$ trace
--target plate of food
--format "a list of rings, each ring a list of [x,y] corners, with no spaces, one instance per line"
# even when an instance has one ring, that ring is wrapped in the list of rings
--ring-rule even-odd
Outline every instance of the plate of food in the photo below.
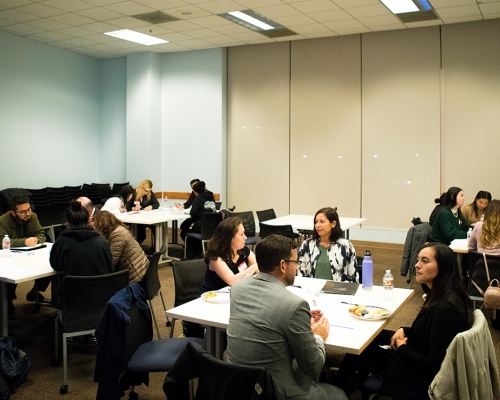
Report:
[[[375,306],[368,306],[358,305],[348,309],[348,312],[354,317],[358,319],[367,320],[380,320],[385,319],[391,316],[392,312],[388,309],[383,307]]]
[[[217,291],[210,291],[203,293],[201,296],[205,301],[213,303],[229,303],[230,301],[230,293],[227,291],[223,292]]]

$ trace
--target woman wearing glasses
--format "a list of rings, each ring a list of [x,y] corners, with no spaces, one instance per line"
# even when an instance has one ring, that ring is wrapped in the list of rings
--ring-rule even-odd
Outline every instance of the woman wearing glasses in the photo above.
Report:
[[[354,247],[350,241],[341,237],[342,231],[338,215],[335,209],[327,207],[317,211],[314,218],[314,229],[312,237],[303,242],[298,252],[300,263],[299,268],[299,272],[302,276],[309,277],[326,279],[336,281],[358,282],[356,255]]]
[[[131,200],[128,202],[127,209],[129,211],[150,211],[159,208],[159,203],[154,194],[152,190],[153,184],[151,180],[146,179],[139,184],[135,190]],[[154,225],[146,226],[148,225],[138,224],[137,227],[137,240],[140,245],[146,237],[146,228],[149,227],[154,236],[155,230]]]

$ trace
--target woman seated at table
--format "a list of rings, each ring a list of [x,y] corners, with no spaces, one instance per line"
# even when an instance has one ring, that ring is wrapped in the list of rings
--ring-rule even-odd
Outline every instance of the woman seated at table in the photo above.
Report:
[[[108,211],[101,211],[95,215],[94,222],[96,231],[103,235],[109,245],[112,256],[112,264],[116,272],[124,269],[129,269],[129,282],[140,282],[145,274],[149,265],[149,260],[139,244],[132,235],[128,227],[116,217]]]
[[[127,203],[131,200],[134,193],[133,187],[129,185],[124,185],[120,190],[117,196],[110,197],[105,203],[101,209],[101,211],[108,211],[114,214],[123,213],[127,211]]]
[[[488,206],[488,204],[492,199],[491,193],[484,191],[479,191],[476,196],[473,202],[463,207],[461,211],[465,219],[472,225],[480,221],[482,216],[484,216],[486,207]]]
[[[152,191],[153,185],[151,180],[146,179],[139,184],[134,193],[132,197],[129,201],[127,205],[127,210],[130,211],[150,211],[159,208],[159,203]],[[146,228],[149,227],[153,235],[155,234],[155,226],[151,225],[137,224],[137,240],[140,245],[146,237]]]
[[[467,238],[467,232],[470,226],[463,216],[460,209],[465,202],[465,196],[463,190],[457,187],[451,187],[447,192],[442,206],[437,215],[432,225],[432,229],[427,239],[431,242],[436,242],[448,245],[455,239],[463,239]]]
[[[212,238],[208,243],[204,259],[207,265],[204,281],[201,287],[201,293],[218,290],[224,287],[229,286],[246,275],[252,275],[258,271],[255,254],[245,245],[246,238],[242,221],[237,217],[229,217],[222,221],[217,227]]]
[[[215,201],[213,192],[206,190],[206,185],[204,181],[199,181],[193,185],[193,190],[195,193],[196,197],[193,202],[191,207],[190,214],[192,221],[191,225],[181,224],[182,231],[181,232],[181,238],[184,240],[187,233],[191,232],[196,233],[201,233],[201,227],[203,215],[208,212],[215,212],[216,210]]]
[[[473,251],[481,253],[496,255],[500,255],[500,200],[492,200],[486,209],[484,220],[484,222],[476,222],[472,234],[468,243],[468,247],[469,251]]]
[[[474,319],[472,303],[465,290],[459,275],[456,255],[447,245],[436,243],[428,243],[420,250],[416,267],[416,280],[420,283],[427,297],[411,327],[401,327],[396,332],[383,330],[360,356],[346,355],[336,376],[336,381],[343,385],[357,369],[360,384],[370,388],[369,392],[400,399],[428,399],[427,392],[428,386],[439,371],[447,349],[454,337],[459,333],[471,328]],[[391,349],[385,350],[378,345],[390,345]],[[375,375],[365,380],[370,373]]]
[[[65,212],[65,216],[68,225],[68,229],[62,231],[52,248],[50,254],[50,263],[53,269],[61,272],[65,275],[86,276],[103,275],[113,272],[112,259],[110,248],[104,237],[98,233],[95,229],[87,225],[89,220],[89,215],[87,210],[83,207],[79,201],[71,201],[70,206]]]
[[[306,239],[302,244],[298,252],[299,262],[299,272],[302,276],[309,277],[326,279],[336,281],[358,282],[359,278],[356,269],[357,265],[355,249],[351,242],[347,239],[341,238],[342,232],[338,215],[335,209],[327,207],[317,211],[314,218],[314,229],[312,238]]]

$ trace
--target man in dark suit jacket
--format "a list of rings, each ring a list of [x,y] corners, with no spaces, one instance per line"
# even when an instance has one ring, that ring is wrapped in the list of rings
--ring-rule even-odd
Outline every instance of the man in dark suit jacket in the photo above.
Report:
[[[227,331],[228,343],[228,362],[251,366],[264,366],[274,379],[280,399],[292,398],[296,399],[347,400],[345,393],[333,385],[316,383],[325,360],[325,348],[324,343],[329,333],[329,323],[319,310],[311,314],[307,301],[288,291],[285,287],[293,284],[298,266],[297,252],[291,239],[276,235],[271,235],[256,245],[256,256],[260,272],[254,277],[247,277],[234,284],[231,292],[230,319]]]

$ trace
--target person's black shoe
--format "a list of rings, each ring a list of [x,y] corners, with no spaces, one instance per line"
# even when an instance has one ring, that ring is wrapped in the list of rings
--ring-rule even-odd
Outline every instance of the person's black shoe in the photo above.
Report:
[[[11,300],[10,302],[9,300],[8,305],[8,319],[11,320],[15,320],[16,318],[16,311],[14,306]]]
[[[51,301],[51,299],[45,297],[40,293],[38,293],[38,303],[50,303]],[[37,301],[34,293],[32,292],[28,292],[26,296],[26,300],[29,302],[33,302]]]

